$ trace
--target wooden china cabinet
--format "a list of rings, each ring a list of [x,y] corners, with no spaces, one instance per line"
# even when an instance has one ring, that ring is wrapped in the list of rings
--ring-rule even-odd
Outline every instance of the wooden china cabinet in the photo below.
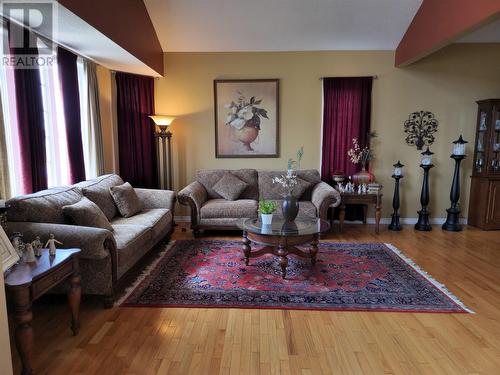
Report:
[[[469,204],[468,221],[469,224],[485,230],[489,230],[500,229],[500,99],[490,99],[486,100],[478,101],[478,112],[474,153],[474,160]]]

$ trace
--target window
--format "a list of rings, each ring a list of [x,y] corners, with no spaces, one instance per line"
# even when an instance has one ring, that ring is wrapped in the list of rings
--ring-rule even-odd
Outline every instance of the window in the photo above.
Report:
[[[24,193],[21,162],[20,146],[17,122],[16,100],[16,96],[14,80],[14,73],[13,69],[0,65],[0,95],[2,102],[3,115],[5,127],[5,132],[8,160],[8,165],[10,177],[10,189],[12,195],[19,195]]]
[[[70,184],[70,171],[66,135],[64,111],[59,76],[57,66],[40,68],[40,78],[42,95],[44,118],[46,145],[47,169],[47,176],[48,188],[52,187]]]

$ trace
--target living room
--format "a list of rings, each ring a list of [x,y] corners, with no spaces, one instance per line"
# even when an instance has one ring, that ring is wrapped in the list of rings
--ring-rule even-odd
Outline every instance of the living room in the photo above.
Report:
[[[500,181],[500,7],[496,0],[312,0],[232,1],[170,0],[90,1],[63,0],[38,2],[3,1],[1,5],[3,53],[0,71],[0,197],[2,272],[0,291],[0,374],[213,374],[217,373],[368,374],[496,374],[500,372],[499,312]]]

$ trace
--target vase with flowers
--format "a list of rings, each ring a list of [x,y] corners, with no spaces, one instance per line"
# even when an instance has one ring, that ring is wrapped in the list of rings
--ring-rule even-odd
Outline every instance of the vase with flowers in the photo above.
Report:
[[[362,148],[359,143],[357,138],[352,138],[353,147],[348,150],[348,155],[352,163],[361,165],[361,171],[353,175],[352,179],[355,184],[366,184],[374,181],[374,175],[367,170],[368,164],[373,158],[373,153],[371,149],[366,146]],[[376,136],[378,135],[374,132],[368,135],[368,138],[378,137]]]
[[[287,164],[287,173],[272,179],[273,183],[281,185],[283,191],[282,212],[285,222],[293,222],[298,215],[299,209],[297,198],[293,196],[293,190],[298,182],[295,170],[299,168],[303,153],[303,146],[296,152],[297,160],[290,158]]]

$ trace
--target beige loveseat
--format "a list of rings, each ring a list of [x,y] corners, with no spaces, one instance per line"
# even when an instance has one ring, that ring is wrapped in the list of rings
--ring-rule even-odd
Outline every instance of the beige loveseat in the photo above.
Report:
[[[196,175],[196,180],[183,189],[178,194],[179,203],[190,206],[191,216],[191,227],[196,237],[202,229],[237,229],[237,222],[243,218],[252,218],[257,217],[258,201],[262,199],[280,201],[282,197],[282,191],[279,185],[272,183],[272,178],[287,173],[283,171],[258,171],[253,169],[227,170],[218,169],[214,170],[199,170]],[[340,204],[340,195],[337,190],[322,181],[317,170],[299,170],[296,175],[302,180],[308,183],[306,190],[298,197],[299,203],[299,218],[304,216],[326,218],[328,209],[331,205],[336,206]],[[215,191],[214,187],[227,173],[231,174],[246,183],[246,187],[235,200],[227,200]],[[281,215],[280,207],[275,214]]]
[[[135,188],[135,191],[143,207],[142,211],[128,218],[120,216],[108,188],[123,184],[123,180],[117,175],[111,174],[70,186],[53,188],[28,195],[15,197],[9,200],[7,229],[9,233],[22,232],[24,241],[31,241],[38,235],[44,242],[51,232],[63,243],[62,248],[76,247],[81,249],[80,262],[83,293],[105,296],[105,305],[112,305],[115,288],[120,280],[137,262],[144,255],[158,243],[170,235],[173,227],[173,212],[176,199],[175,193],[171,191]],[[62,207],[77,203],[85,194],[90,199],[101,209],[108,219],[113,231],[101,228],[73,225],[63,213]]]

